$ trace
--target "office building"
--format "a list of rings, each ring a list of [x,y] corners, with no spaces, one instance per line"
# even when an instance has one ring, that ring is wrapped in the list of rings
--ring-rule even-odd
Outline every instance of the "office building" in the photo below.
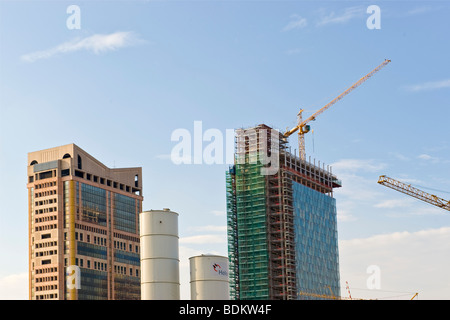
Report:
[[[111,300],[132,299],[140,299],[140,263],[139,214],[142,210],[142,171],[141,167],[129,168],[109,168],[74,144],[28,153],[27,181],[29,209],[29,299],[36,300],[54,299],[63,300],[84,300],[107,299]]]
[[[332,173],[330,167],[310,160],[302,160],[291,152],[282,134],[265,125],[259,125],[253,128],[241,129],[236,136],[235,163],[226,174],[227,196],[228,249],[229,253],[230,298],[243,300],[256,299],[281,299],[285,300],[306,299],[314,299],[314,295],[340,295],[339,263],[336,212],[336,202],[333,196],[333,189],[341,186],[340,182]],[[269,156],[271,163],[266,162]],[[271,171],[266,169],[272,165]]]

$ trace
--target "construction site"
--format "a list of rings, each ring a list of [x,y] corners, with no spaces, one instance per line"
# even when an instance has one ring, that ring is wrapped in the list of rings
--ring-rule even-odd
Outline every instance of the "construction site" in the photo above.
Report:
[[[342,187],[341,181],[333,174],[330,166],[305,156],[305,140],[304,135],[310,131],[308,123],[367,80],[391,61],[386,60],[338,96],[307,119],[303,121],[301,108],[297,116],[298,125],[283,134],[264,124],[237,130],[235,146],[235,163],[226,174],[228,242],[230,269],[230,299],[281,299],[285,300],[300,299],[346,299],[341,296],[337,231],[336,202],[333,196],[333,189]],[[275,158],[279,169],[275,174],[262,174],[263,170],[267,167],[267,161],[260,161],[266,155],[270,155],[273,163]],[[298,133],[298,153],[288,146],[288,136]],[[449,207],[449,203],[431,196],[427,197],[422,194],[429,201],[440,201],[441,208]],[[378,181],[392,187],[392,183],[388,185],[388,179]],[[416,292],[411,299],[418,297]],[[397,182],[397,190],[401,189]],[[347,282],[347,289],[351,298]]]
[[[340,182],[325,165],[303,160],[291,153],[282,134],[279,135],[279,158],[280,168],[275,175],[261,175],[262,165],[249,163],[249,159],[271,150],[262,150],[267,144],[261,141],[261,132],[272,129],[265,125],[258,125],[245,139],[244,147],[236,151],[237,160],[244,159],[243,164],[237,164],[231,168],[227,174],[228,240],[230,263],[230,275],[231,297],[235,299],[297,299],[297,279],[318,273],[328,273],[327,280],[333,280],[333,290],[339,291],[339,282],[337,258],[337,236],[335,228],[335,209],[332,189],[342,186]],[[316,205],[320,206],[320,211],[325,210],[330,213],[329,217],[321,222],[313,221],[302,223],[304,217],[300,217],[299,208],[302,195],[304,202],[302,208],[310,208],[312,214]],[[331,254],[311,256],[311,251],[302,249],[302,240],[316,244],[318,251]],[[318,203],[304,190],[298,190],[300,185],[320,194]],[[301,239],[300,235],[310,234],[308,238]],[[319,265],[330,270],[318,270]],[[303,255],[303,259],[298,256]]]
[[[337,231],[336,202],[333,196],[333,190],[342,187],[341,181],[333,173],[330,166],[305,156],[305,136],[311,129],[308,123],[363,83],[391,62],[387,58],[383,63],[361,78],[341,94],[305,120],[302,117],[302,108],[297,115],[297,126],[283,133],[264,124],[237,130],[235,154],[235,164],[231,166],[226,174],[228,242],[230,269],[230,297],[237,300],[256,299],[319,299],[352,300],[348,282],[346,282],[347,297],[341,296]],[[433,195],[392,178],[381,175],[378,182],[380,184],[450,212],[450,201]],[[273,166],[275,158],[278,169],[275,174],[262,174],[263,170],[268,166],[266,154],[271,156]],[[288,138],[296,132],[298,135],[298,151],[288,146]],[[419,292],[408,294],[411,300],[418,298]]]

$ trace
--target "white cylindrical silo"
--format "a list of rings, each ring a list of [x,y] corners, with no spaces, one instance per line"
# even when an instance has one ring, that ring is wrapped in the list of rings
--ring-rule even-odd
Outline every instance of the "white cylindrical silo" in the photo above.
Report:
[[[140,214],[141,278],[141,300],[176,300],[180,299],[179,262],[178,213],[170,211],[168,208],[161,210],[155,210],[145,211]]]
[[[229,283],[228,258],[223,256],[215,255],[200,255],[189,258],[190,262],[190,278],[191,300],[229,300]]]

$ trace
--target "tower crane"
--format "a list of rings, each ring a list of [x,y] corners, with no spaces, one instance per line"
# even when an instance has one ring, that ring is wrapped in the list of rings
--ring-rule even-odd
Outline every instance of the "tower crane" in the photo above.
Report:
[[[391,60],[385,59],[386,60],[366,75],[361,78],[350,87],[330,102],[317,111],[312,115],[305,120],[303,120],[302,115],[303,109],[301,109],[297,115],[297,120],[298,124],[290,130],[288,130],[284,133],[284,137],[287,138],[298,130],[299,155],[302,160],[305,160],[305,144],[304,135],[310,131],[310,126],[306,124],[308,124],[311,120],[315,120],[315,118],[333,105],[368,79],[374,74],[391,62]]]
[[[379,177],[378,183],[393,189],[411,196],[446,210],[450,211],[450,200],[446,200],[433,195],[421,190],[389,177],[383,175]]]

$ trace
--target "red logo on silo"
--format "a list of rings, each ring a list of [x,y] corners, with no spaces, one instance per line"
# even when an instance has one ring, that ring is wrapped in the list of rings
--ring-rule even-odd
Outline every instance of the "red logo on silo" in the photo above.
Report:
[[[218,273],[219,275],[224,276],[228,276],[228,271],[226,270],[219,270],[223,268],[219,265],[220,264],[215,263],[211,266],[213,266],[214,271]]]

